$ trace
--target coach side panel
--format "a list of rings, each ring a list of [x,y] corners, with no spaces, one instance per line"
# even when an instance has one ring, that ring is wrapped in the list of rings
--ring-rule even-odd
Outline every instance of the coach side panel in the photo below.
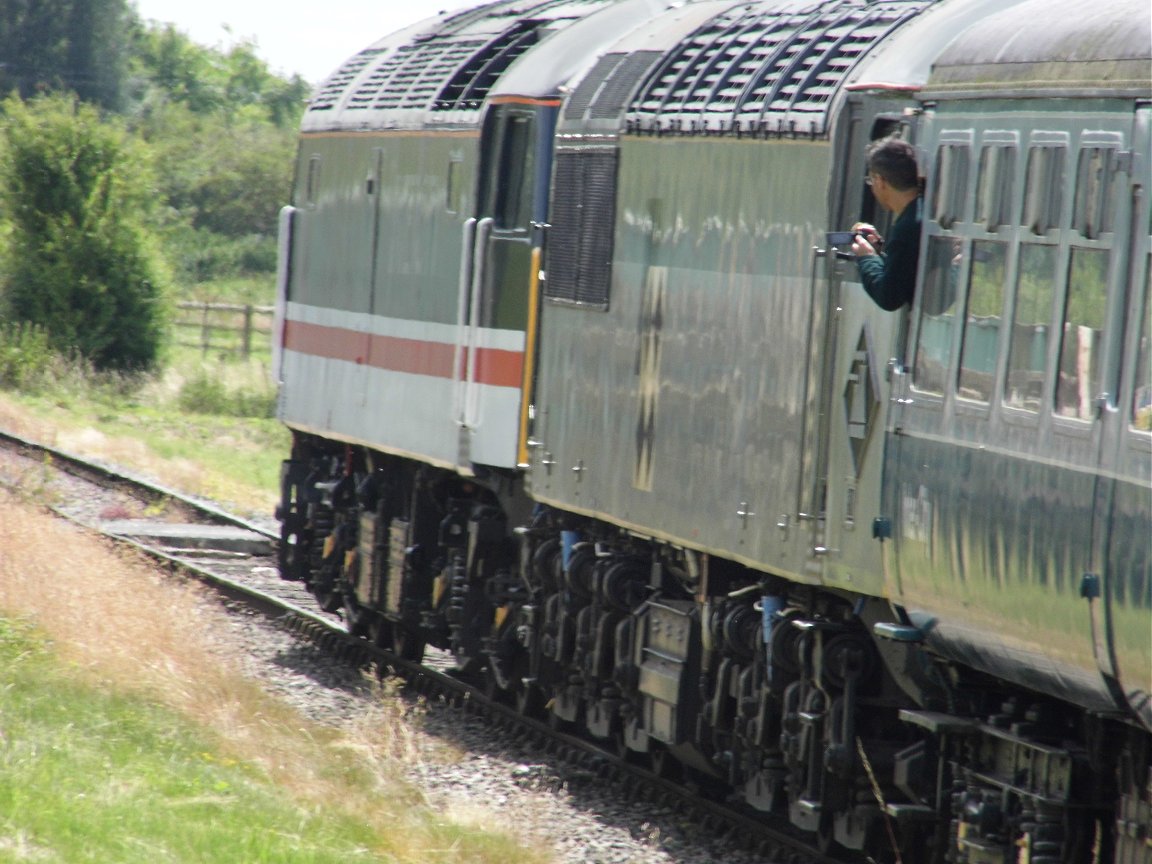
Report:
[[[1034,102],[1027,108],[994,102],[942,106],[928,124],[931,171],[925,221],[924,273],[910,365],[895,386],[886,505],[896,527],[894,541],[901,601],[938,650],[998,676],[1103,711],[1113,706],[1102,619],[1092,603],[1097,578],[1125,600],[1118,612],[1145,620],[1142,668],[1147,669],[1148,549],[1131,516],[1119,511],[1149,497],[1147,458],[1111,465],[1117,426],[1123,425],[1135,448],[1147,448],[1146,437],[1106,403],[1115,397],[1131,286],[1133,234],[1147,231],[1147,214],[1134,214],[1133,103],[1079,100],[1073,113],[1062,102]],[[1109,541],[1125,548],[1124,566],[1109,573],[1104,548]]]

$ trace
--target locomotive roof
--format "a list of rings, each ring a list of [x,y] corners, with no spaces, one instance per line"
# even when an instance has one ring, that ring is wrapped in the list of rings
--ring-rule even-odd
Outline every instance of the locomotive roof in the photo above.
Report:
[[[827,134],[830,109],[842,89],[867,63],[875,49],[933,5],[933,0],[770,0],[730,2],[699,2],[672,9],[625,37],[582,78],[563,110],[565,130],[603,133],[617,130],[623,118],[629,130],[644,132],[765,133]],[[917,87],[927,78],[928,57],[900,63]]]
[[[505,0],[457,13],[443,14],[381,39],[345,62],[314,92],[304,116],[303,131],[355,130],[385,128],[416,128],[431,124],[476,124],[486,95],[511,64],[534,45],[575,21],[612,4],[613,0]]]
[[[856,0],[828,0],[824,2],[771,2],[736,6],[710,20],[669,52],[643,83],[627,114],[634,128],[723,131],[792,131],[802,134],[822,134],[827,131],[829,108],[841,85],[872,48],[928,7],[932,0],[882,0],[873,3]]]
[[[633,34],[649,25],[651,21],[671,12],[675,14],[685,8],[723,4],[730,5],[735,0],[689,0],[688,4],[679,0],[617,0],[605,8],[574,22],[561,33],[556,34],[542,50],[528,52],[492,87],[491,96],[555,98],[583,74],[603,53],[621,40],[622,34]]]
[[[1079,0],[1033,0],[973,23],[943,51],[934,66],[925,95],[973,96],[1002,95],[1087,95],[1148,96],[1152,90],[1152,9],[1148,0],[1103,0],[1087,7]]]

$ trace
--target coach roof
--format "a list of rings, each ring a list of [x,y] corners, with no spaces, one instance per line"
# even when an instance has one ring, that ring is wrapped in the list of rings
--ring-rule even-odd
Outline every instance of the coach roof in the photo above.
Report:
[[[1052,95],[1148,96],[1152,91],[1152,13],[1148,0],[1101,0],[1088,6],[1079,0],[1032,0],[974,23],[941,52],[928,81],[925,96]]]

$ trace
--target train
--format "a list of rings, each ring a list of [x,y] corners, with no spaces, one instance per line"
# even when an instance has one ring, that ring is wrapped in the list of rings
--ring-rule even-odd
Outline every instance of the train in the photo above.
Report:
[[[302,582],[355,633],[413,662],[435,647],[500,701],[799,830],[828,852],[881,862],[1152,863],[1152,265],[1152,50],[1147,0],[836,0],[499,0],[434,17],[379,40],[346,61],[313,94],[302,118],[291,203],[281,213],[274,356],[279,418],[291,431],[278,508],[281,576]],[[862,220],[886,233],[892,224],[869,186],[866,146],[895,137],[915,147],[923,210],[915,300],[890,312],[868,298],[841,233]]]

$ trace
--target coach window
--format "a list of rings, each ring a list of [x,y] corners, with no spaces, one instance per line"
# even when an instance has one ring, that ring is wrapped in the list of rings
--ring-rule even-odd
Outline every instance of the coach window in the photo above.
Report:
[[[1030,148],[1026,179],[1024,224],[1033,234],[1041,235],[1058,226],[1061,210],[1065,148],[1057,146],[1037,146]]]
[[[970,152],[966,144],[943,144],[938,148],[936,167],[936,180],[934,189],[932,217],[942,228],[950,229],[954,223],[962,219],[969,170]]]
[[[1016,148],[1012,146],[990,145],[982,147],[980,160],[977,191],[975,222],[989,232],[994,232],[1003,226],[1011,224],[1011,211],[1015,178]]]
[[[936,236],[930,238],[924,280],[916,355],[913,370],[913,386],[921,392],[942,396],[947,375],[951,362],[955,315],[953,310],[962,248],[961,238]]]
[[[463,188],[461,177],[463,170],[463,162],[461,157],[454,154],[450,158],[448,163],[446,181],[445,208],[448,213],[458,213],[461,208],[461,199]]]
[[[1146,260],[1144,307],[1142,312],[1132,405],[1131,425],[1138,430],[1152,433],[1152,311],[1149,307],[1149,293],[1152,289],[1152,254]]]
[[[991,401],[995,376],[1002,311],[1004,300],[1008,244],[999,240],[973,240],[971,249],[967,292],[957,380],[957,396],[966,399],[986,403]],[[987,143],[981,148],[976,183],[974,223],[976,229],[992,234],[1011,224],[1016,147],[1012,144]]]
[[[1102,234],[1111,233],[1114,204],[1114,172],[1111,167],[1115,148],[1105,147],[1086,147],[1081,150],[1078,164],[1073,227],[1086,239],[1096,239]]]
[[[319,155],[312,155],[309,159],[307,169],[305,188],[305,204],[310,207],[315,207],[318,199],[319,189],[321,158]]]
[[[1083,420],[1092,419],[1098,380],[1107,293],[1109,249],[1073,249],[1068,271],[1068,285],[1063,318],[1055,408],[1057,415]]]
[[[995,241],[977,241],[972,244],[972,251],[957,384],[958,395],[962,398],[989,403],[992,393],[996,366],[998,339],[1003,303],[1007,244]]]
[[[1012,325],[1004,403],[1008,407],[1035,413],[1040,410],[1047,360],[1057,266],[1057,246],[1025,244],[1020,249],[1015,305]]]
[[[964,242],[961,237],[941,235],[940,229],[948,230],[963,217],[969,173],[970,151],[969,143],[953,143],[945,141],[937,148],[931,204],[932,225],[927,228],[934,236],[929,236],[920,307],[920,319],[913,372],[913,385],[919,392],[942,396],[951,364],[955,318],[954,307]],[[969,132],[955,133],[968,138]]]

